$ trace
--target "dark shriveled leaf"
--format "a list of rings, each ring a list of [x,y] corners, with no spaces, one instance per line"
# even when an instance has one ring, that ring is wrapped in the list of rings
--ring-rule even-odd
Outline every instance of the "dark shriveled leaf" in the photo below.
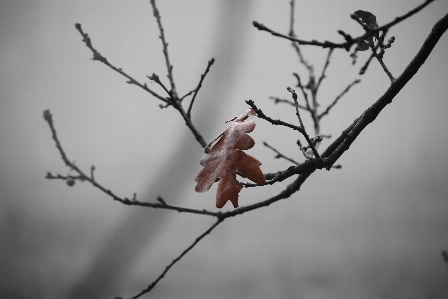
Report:
[[[354,14],[360,18],[364,24],[366,24],[370,29],[374,29],[378,28],[378,24],[376,20],[376,16],[371,13],[367,11],[359,10],[357,10]],[[358,50],[360,51],[364,51],[369,49],[370,45],[374,46],[373,45],[374,41],[373,38],[375,37],[378,41],[379,37],[379,32],[376,32],[375,35],[370,36],[358,42]]]

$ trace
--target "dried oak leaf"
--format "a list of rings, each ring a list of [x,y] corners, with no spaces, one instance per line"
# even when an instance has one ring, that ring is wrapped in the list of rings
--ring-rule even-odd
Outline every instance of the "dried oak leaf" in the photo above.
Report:
[[[195,192],[204,192],[208,191],[214,182],[219,179],[216,198],[216,208],[222,208],[230,200],[234,207],[238,207],[238,195],[243,186],[237,181],[236,177],[237,171],[255,183],[264,184],[266,180],[260,168],[261,163],[256,159],[241,150],[247,150],[253,147],[255,142],[247,133],[252,132],[256,125],[254,121],[247,120],[251,116],[255,116],[256,114],[253,109],[249,109],[244,113],[228,121],[231,125],[214,140],[221,139],[213,146],[208,154],[201,158],[200,163],[204,167],[195,178],[196,183]]]

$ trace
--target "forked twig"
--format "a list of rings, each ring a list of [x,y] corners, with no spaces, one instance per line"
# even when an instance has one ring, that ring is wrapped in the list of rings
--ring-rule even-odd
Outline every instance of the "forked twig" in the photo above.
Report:
[[[209,71],[210,68],[213,64],[215,60],[213,57],[212,59],[208,61],[207,67],[204,73],[204,74],[201,75],[201,78],[198,84],[198,85],[194,91],[194,94],[187,111],[187,117],[190,118],[191,118],[191,111],[196,97],[200,88],[201,88],[203,80],[205,79],[205,77]]]
[[[356,84],[357,84],[362,81],[358,79],[356,79],[346,87],[342,93],[338,95],[332,103],[326,108],[324,112],[321,113],[318,117],[318,119],[320,119],[324,116],[328,114],[331,109],[336,105],[340,98],[346,94],[350,89],[350,88]]]
[[[413,15],[421,10],[435,0],[426,0],[426,1],[412,10],[405,14],[384,25],[372,30],[367,34],[358,37],[351,40],[347,40],[343,43],[336,43],[329,41],[320,42],[315,40],[310,41],[302,40],[297,38],[282,34],[271,29],[260,23],[253,21],[253,26],[262,31],[266,31],[270,33],[275,36],[287,39],[291,41],[299,43],[301,45],[310,45],[319,46],[325,48],[337,48],[344,49],[348,51],[352,45],[357,43],[360,40],[372,35],[376,34],[376,32],[383,31],[399,23]]]
[[[75,27],[80,33],[83,37],[83,41],[86,45],[92,52],[93,56],[92,60],[97,60],[103,63],[115,71],[126,77],[128,79],[127,84],[134,84],[138,86],[151,94],[160,100],[168,104],[168,101],[163,97],[159,95],[147,87],[146,83],[142,84],[126,73],[120,68],[116,67],[112,64],[93,47],[91,40],[87,33],[82,30],[81,24],[77,23],[76,22]]]
[[[301,165],[299,164],[301,163],[297,162],[291,158],[288,157],[279,152],[279,151],[271,146],[266,142],[263,142],[263,145],[267,147],[273,151],[277,154],[275,157],[276,158],[282,158],[296,165]]]
[[[48,124],[52,133],[52,137],[64,163],[72,170],[76,172],[79,176],[72,176],[52,175],[51,173],[47,173],[46,179],[59,179],[66,180],[71,179],[83,181],[87,181],[95,187],[111,197],[115,200],[123,204],[131,206],[140,206],[149,207],[157,209],[161,209],[174,210],[178,212],[183,212],[218,217],[222,216],[220,212],[213,212],[206,210],[199,210],[169,205],[168,204],[158,203],[142,202],[137,200],[135,194],[132,199],[122,198],[100,184],[93,176],[94,165],[91,168],[91,176],[89,176],[77,166],[69,160],[58,138],[56,130],[54,126],[52,115],[50,110],[45,110],[43,115],[45,120]]]

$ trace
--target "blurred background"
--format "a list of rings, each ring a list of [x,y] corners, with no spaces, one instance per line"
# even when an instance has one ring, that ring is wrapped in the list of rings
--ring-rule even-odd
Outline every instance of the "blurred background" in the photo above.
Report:
[[[214,210],[216,186],[204,194],[194,193],[194,178],[200,169],[201,148],[174,109],[159,109],[161,102],[96,60],[73,25],[80,22],[99,52],[115,65],[162,95],[163,91],[145,77],[155,72],[168,85],[158,28],[149,1],[1,1],[0,6],[0,179],[0,298],[110,298],[134,295],[157,278],[166,266],[215,221],[210,217],[124,206],[88,184],[77,182],[71,189],[64,182],[44,179],[47,172],[68,174],[41,113],[50,108],[60,140],[69,158],[87,172],[95,164],[97,181],[120,196],[130,198],[135,191],[140,201],[155,201],[159,193],[168,203],[194,208]],[[448,161],[446,157],[448,115],[448,61],[446,54],[448,39],[445,34],[417,74],[339,160],[342,170],[316,171],[295,195],[276,204],[224,222],[175,265],[147,298],[448,298],[448,264],[444,264],[440,252],[448,247]],[[211,57],[216,59],[200,90],[192,114],[195,125],[208,142],[225,129],[225,121],[243,112],[248,107],[244,101],[251,98],[267,115],[297,124],[294,108],[273,103],[268,96],[289,97],[286,87],[297,84],[291,72],[298,72],[307,83],[307,74],[289,42],[253,28],[253,19],[283,33],[289,33],[289,1],[158,1],[176,84],[180,96],[195,88]],[[360,53],[355,67],[346,51],[336,49],[318,95],[322,110],[355,79],[361,79],[322,122],[322,133],[337,136],[390,86],[390,80],[374,60],[365,76],[357,75],[369,53]],[[364,31],[349,15],[359,9],[374,13],[380,26],[417,6],[421,1],[296,1],[295,30],[300,39],[342,41],[339,28],[356,37]],[[421,12],[388,32],[397,38],[383,59],[396,78],[413,58],[436,21],[448,12],[447,1],[436,1]],[[287,161],[274,159],[275,154],[261,143],[265,141],[293,159],[304,160],[296,145],[298,134],[257,119],[257,128],[251,135],[257,143],[248,153],[261,160],[263,172],[274,172],[291,166]],[[275,195],[293,180],[272,186],[241,191],[240,206],[252,204]],[[302,52],[320,75],[328,50],[302,45]],[[306,118],[305,126],[312,132],[311,122]],[[324,149],[333,140],[325,140],[320,149]],[[222,210],[233,209],[229,203]]]

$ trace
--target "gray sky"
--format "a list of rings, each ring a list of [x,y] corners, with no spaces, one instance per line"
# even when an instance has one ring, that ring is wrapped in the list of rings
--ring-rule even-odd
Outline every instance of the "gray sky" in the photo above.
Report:
[[[90,60],[92,56],[73,24],[80,23],[92,39],[94,46],[117,67],[162,94],[161,89],[145,77],[154,73],[167,82],[159,34],[149,1],[4,1],[0,3],[0,67],[1,250],[0,297],[74,298],[77,294],[86,298],[99,290],[96,298],[132,295],[156,278],[165,266],[213,222],[206,217],[125,207],[84,182],[69,188],[63,182],[45,180],[45,172],[67,174],[41,114],[50,108],[62,143],[70,159],[87,171],[94,163],[97,180],[121,196],[131,197],[135,191],[141,200],[154,201],[158,193],[171,203],[195,208],[215,210],[215,186],[205,194],[194,193],[194,177],[201,168],[199,161],[203,153],[174,109],[158,109],[160,102],[99,62]],[[447,267],[441,261],[440,250],[448,248],[447,158],[448,68],[446,56],[448,40],[445,34],[419,72],[341,158],[342,170],[316,172],[293,197],[267,208],[225,222],[173,268],[154,290],[153,298],[386,298],[447,298]],[[225,129],[224,122],[248,108],[244,100],[251,99],[270,116],[297,123],[294,109],[268,101],[269,96],[289,97],[286,87],[296,85],[292,72],[306,74],[289,42],[254,29],[253,19],[286,34],[289,27],[289,3],[285,1],[158,1],[179,93],[184,94],[195,87],[210,58],[216,59],[196,100],[193,121],[208,142]],[[376,14],[380,26],[420,4],[414,1],[297,1],[295,32],[303,39],[342,41],[337,29],[358,36],[363,30],[348,16],[359,8]],[[412,18],[389,31],[397,40],[386,53],[385,62],[395,77],[401,73],[418,50],[435,22],[448,11],[448,1],[437,1]],[[322,123],[322,133],[337,136],[388,88],[390,81],[377,62],[373,61],[368,72]],[[288,162],[274,159],[275,154],[261,144],[265,141],[296,160],[302,159],[295,144],[298,136],[284,128],[274,127],[257,118],[257,127],[251,135],[257,144],[248,152],[260,160],[265,173],[288,168]],[[368,53],[360,53],[355,67],[345,50],[336,50],[319,94],[322,110],[355,78]],[[287,185],[281,185],[241,191],[239,205],[248,205],[273,196]],[[328,50],[303,46],[301,51],[320,73]],[[228,203],[223,210],[233,209]]]

